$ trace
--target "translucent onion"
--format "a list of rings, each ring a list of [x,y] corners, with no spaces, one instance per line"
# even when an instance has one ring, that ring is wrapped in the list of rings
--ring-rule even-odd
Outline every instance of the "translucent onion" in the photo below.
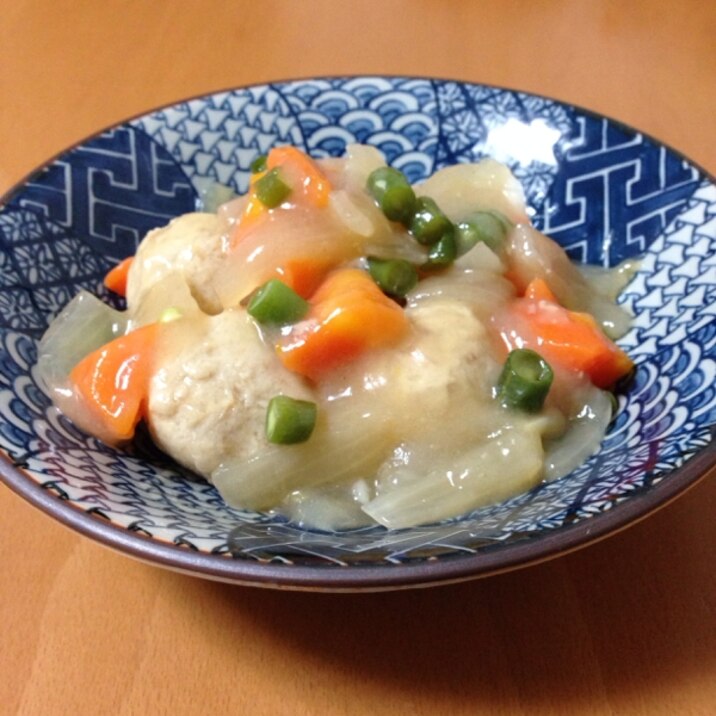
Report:
[[[502,305],[506,303],[514,294],[514,286],[502,276],[485,270],[460,268],[456,265],[451,270],[424,279],[407,295],[408,305],[412,307],[418,306],[427,301],[439,298],[452,299],[470,307],[475,315],[485,321]]]
[[[267,214],[263,220],[256,221],[241,237],[237,244],[228,248],[211,276],[207,277],[210,289],[215,292],[223,309],[233,307],[258,286],[270,278],[277,276],[276,270],[290,260],[313,259],[319,257],[329,263],[341,263],[360,256],[363,239],[350,231],[334,217],[333,213],[304,210],[296,207],[291,210],[277,209]]]
[[[292,492],[279,507],[278,511],[302,527],[332,531],[342,529],[351,529],[364,526],[370,523],[370,519],[362,509],[362,505],[370,499],[370,489],[366,481],[360,480],[354,483],[349,483],[332,486],[323,486],[316,488],[306,488]]]
[[[362,508],[367,514],[385,527],[396,529],[433,522],[463,514],[480,506],[500,501],[531,488],[540,481],[542,473],[542,447],[539,433],[533,430],[501,429],[490,440],[453,455],[429,471],[412,474],[407,479],[399,473],[410,472],[410,465],[399,467],[384,482],[398,482],[396,489],[387,489]]]
[[[270,446],[250,458],[229,460],[219,466],[212,474],[212,481],[228,504],[245,509],[262,510],[269,509],[280,503],[291,492],[324,484],[371,477],[389,454],[394,437],[389,425],[369,414],[363,414],[346,421],[326,419],[320,420],[311,438],[305,443],[289,446]]]
[[[143,292],[140,298],[132,308],[131,313],[133,326],[137,327],[158,321],[168,307],[176,309],[180,315],[185,316],[199,313],[199,308],[181,272],[171,272]]]
[[[573,393],[573,405],[571,415],[568,419],[566,429],[562,437],[547,443],[545,459],[545,479],[552,480],[565,476],[584,462],[599,449],[612,416],[612,402],[608,393],[585,383],[584,388]]]
[[[344,176],[345,186],[354,191],[361,191],[365,188],[368,177],[372,171],[386,164],[384,156],[377,148],[368,145],[350,144],[346,148],[346,152],[344,168]]]
[[[455,264],[458,268],[466,268],[477,269],[497,274],[503,274],[505,270],[505,265],[500,257],[484,243],[479,243],[463,255],[458,258]]]
[[[608,268],[587,264],[578,264],[577,267],[580,272],[596,292],[614,301],[626,286],[639,268],[639,260],[627,259],[614,267]]]
[[[507,167],[491,159],[486,159],[476,164],[459,164],[439,170],[424,182],[415,186],[416,194],[430,196],[453,221],[459,221],[476,210],[498,210],[514,223],[527,221],[527,217],[524,193],[520,184]]]
[[[609,337],[616,338],[624,334],[628,328],[631,319],[624,309],[614,303],[612,299],[598,292],[594,288],[558,244],[527,224],[522,224],[515,227],[508,237],[508,259],[512,273],[521,283],[526,284],[534,278],[541,278],[545,280],[562,305],[572,310],[591,314]]]
[[[349,192],[345,190],[338,190],[331,193],[329,203],[335,217],[345,231],[358,237],[361,255],[404,259],[419,265],[426,261],[427,253],[423,247],[413,240],[401,226],[387,219],[371,197],[361,190]]]
[[[329,205],[337,219],[344,225],[347,230],[360,236],[367,237],[371,236],[375,231],[375,227],[365,209],[361,210],[355,199],[351,198],[349,193],[342,189],[331,192],[329,196]]]
[[[216,213],[220,206],[236,198],[237,194],[233,188],[207,178],[199,177],[194,177],[194,184],[199,194],[199,201],[202,211],[212,213]]]
[[[63,385],[73,367],[85,356],[127,331],[127,314],[114,309],[86,291],[82,290],[76,295],[51,324],[39,343],[37,369],[39,378],[47,390],[51,391]]]

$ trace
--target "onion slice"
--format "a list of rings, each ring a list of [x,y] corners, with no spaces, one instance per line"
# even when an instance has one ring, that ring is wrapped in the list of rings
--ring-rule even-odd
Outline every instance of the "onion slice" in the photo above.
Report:
[[[63,385],[73,367],[84,357],[127,331],[128,323],[126,314],[112,308],[83,289],[67,305],[51,324],[39,342],[37,368],[39,379],[46,390],[51,391]]]

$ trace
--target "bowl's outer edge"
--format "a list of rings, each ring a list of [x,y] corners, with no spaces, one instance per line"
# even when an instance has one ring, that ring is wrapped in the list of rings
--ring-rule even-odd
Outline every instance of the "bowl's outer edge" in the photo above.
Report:
[[[356,566],[348,568],[351,574],[343,573],[343,567],[297,567],[261,562],[245,561],[183,549],[122,529],[65,502],[43,488],[13,464],[9,457],[0,452],[0,478],[15,492],[35,507],[55,518],[66,526],[107,546],[143,561],[193,575],[237,584],[317,591],[376,591],[443,584],[496,574],[550,559],[591,544],[638,522],[669,503],[712,473],[716,463],[716,431],[713,427],[711,442],[648,492],[617,504],[614,508],[582,522],[561,528],[557,532],[483,553],[418,564],[374,567]],[[27,182],[65,153],[106,131],[162,108],[226,91],[284,83],[354,77],[379,77],[473,84],[467,81],[448,78],[396,75],[371,75],[355,74],[267,81],[201,93],[139,113],[119,122],[115,122],[62,150],[27,174],[0,197],[0,209]],[[524,90],[479,83],[483,86],[513,92],[520,92],[568,106],[586,115],[605,119],[629,132],[637,132],[688,162],[712,183],[716,184],[715,176],[678,150],[648,134],[608,115],[601,114],[567,101]],[[509,550],[509,559],[504,559],[505,550]]]

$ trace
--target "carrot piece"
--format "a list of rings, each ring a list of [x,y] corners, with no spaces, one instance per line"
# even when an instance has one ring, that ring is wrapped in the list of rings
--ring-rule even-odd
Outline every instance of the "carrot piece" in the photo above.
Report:
[[[525,292],[525,297],[532,300],[537,301],[543,300],[554,303],[558,303],[557,299],[545,280],[540,278],[535,278],[527,285]]]
[[[502,336],[508,350],[518,347],[530,348],[541,354],[547,361],[560,364],[570,369],[586,373],[595,385],[606,389],[632,369],[633,363],[626,353],[605,336],[591,315],[567,310],[559,304],[546,283],[541,279],[535,279],[527,286],[524,298],[517,299],[508,311]]]
[[[331,187],[330,183],[318,166],[307,154],[292,146],[282,146],[271,149],[267,158],[267,170],[280,167],[285,171],[294,197],[304,197],[310,205],[320,208],[327,206]],[[251,175],[250,186],[245,207],[231,238],[231,245],[235,246],[245,238],[249,230],[261,219],[267,215],[268,210],[257,197],[255,191],[255,184],[266,172]]]
[[[71,371],[70,379],[93,417],[99,424],[108,442],[119,443],[132,438],[137,424],[144,414],[147,399],[153,353],[160,324],[155,323],[144,326],[124,336],[119,337],[82,359]]]
[[[244,230],[249,224],[253,223],[265,214],[267,210],[260,200],[252,193],[249,197],[240,221],[240,225]]]
[[[302,297],[308,299],[313,295],[335,262],[322,259],[310,258],[297,258],[286,261],[281,267],[276,269],[276,274],[288,285]]]
[[[394,302],[383,294],[367,273],[358,269],[341,269],[329,274],[313,296],[307,321],[297,324],[291,332],[277,347],[278,354],[287,369],[315,380],[331,370],[356,358],[367,350],[389,345],[401,339],[408,330],[408,322],[402,309]]]
[[[106,275],[104,279],[104,284],[106,288],[124,297],[126,293],[128,274],[132,264],[134,257],[128,257],[112,268]]]
[[[269,170],[281,166],[288,174],[290,183],[296,191],[300,186],[303,194],[312,205],[321,208],[327,206],[331,187],[330,183],[315,161],[305,153],[293,146],[288,145],[272,148],[267,156],[267,166]]]

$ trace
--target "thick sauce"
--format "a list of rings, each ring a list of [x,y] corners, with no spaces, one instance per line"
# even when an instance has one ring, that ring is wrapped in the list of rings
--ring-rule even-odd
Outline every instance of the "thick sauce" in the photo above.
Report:
[[[455,225],[476,210],[500,212],[503,237],[498,247],[482,242],[436,269],[420,269],[418,280],[397,305],[381,294],[378,301],[363,286],[368,256],[424,265],[431,250],[414,239],[414,230],[389,219],[365,189],[367,177],[384,162],[376,150],[353,146],[344,160],[327,160],[317,166],[288,149],[285,178],[293,188],[286,200],[269,209],[257,203],[258,183],[250,192],[219,207],[218,212],[189,214],[148,235],[140,246],[128,275],[126,324],[129,331],[160,321],[156,341],[145,349],[152,361],[151,378],[136,419],[145,419],[157,444],[181,463],[212,481],[229,503],[245,509],[277,511],[306,526],[327,529],[349,528],[376,522],[392,529],[454,517],[568,473],[598,447],[611,416],[611,400],[584,372],[553,364],[555,380],[541,410],[533,413],[504,408],[495,393],[515,326],[505,324],[531,280],[544,280],[554,294],[554,307],[570,320],[587,311],[613,336],[624,330],[629,320],[612,300],[617,281],[608,271],[596,280],[609,290],[597,290],[567,259],[563,251],[529,225],[520,186],[505,167],[492,161],[446,168],[415,189],[418,196],[431,197]],[[92,431],[81,397],[73,392],[72,377],[88,351],[69,348],[79,320],[96,309],[97,345],[108,340],[106,310],[86,300],[80,310],[74,301],[40,347],[46,384],[74,420]],[[318,416],[310,438],[301,444],[273,445],[265,434],[267,406],[277,394],[316,404]],[[289,325],[266,325],[247,314],[247,297],[271,278],[283,281],[309,302],[306,317]],[[338,330],[344,355],[328,355],[303,372],[285,359],[286,346],[312,340],[321,329],[334,340]],[[339,297],[317,300],[339,271],[351,271]],[[101,439],[112,442],[106,430],[96,430]],[[68,366],[66,370],[47,370],[49,364]],[[385,321],[396,315],[393,329]]]

